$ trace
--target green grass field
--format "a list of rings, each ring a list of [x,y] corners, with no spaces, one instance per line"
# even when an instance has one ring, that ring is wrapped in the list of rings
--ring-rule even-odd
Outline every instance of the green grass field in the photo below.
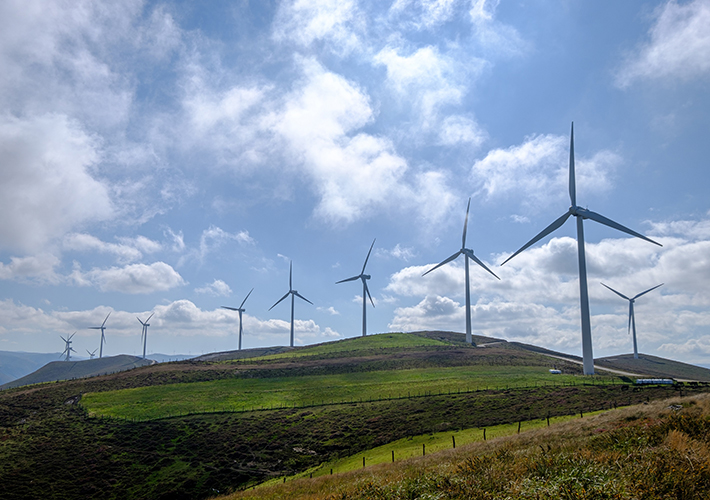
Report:
[[[106,416],[140,420],[146,420],[186,414],[222,411],[242,411],[286,407],[301,407],[313,405],[463,392],[488,389],[499,389],[564,384],[571,385],[589,383],[589,379],[568,375],[550,375],[545,367],[475,366],[361,372],[325,375],[255,379],[239,378],[201,382],[153,386],[85,394],[82,399],[82,404],[92,416]],[[616,378],[609,378],[606,382],[615,382]]]
[[[249,362],[264,360],[282,360],[294,358],[313,357],[329,357],[345,355],[349,357],[371,354],[384,349],[406,349],[426,347],[443,347],[448,346],[452,344],[421,336],[405,333],[388,333],[386,334],[378,334],[361,337],[346,339],[309,346],[282,353],[252,358],[249,358]]]
[[[483,428],[469,428],[456,431],[448,431],[407,437],[393,442],[340,459],[324,463],[295,475],[286,477],[286,481],[300,478],[321,476],[346,472],[363,468],[363,457],[367,466],[392,462],[392,451],[396,461],[422,456],[424,452],[429,454],[452,448],[455,440],[456,446],[460,447],[475,442],[483,441]],[[518,433],[518,422],[486,427],[486,439],[491,440],[499,437],[510,436]],[[536,420],[521,422],[520,433],[548,426],[547,419],[536,419]],[[551,426],[560,423],[580,418],[580,414],[564,416],[550,417],[549,422]],[[285,478],[274,478],[258,486],[267,486],[283,482]],[[584,415],[588,417],[601,413],[605,411],[595,411]]]

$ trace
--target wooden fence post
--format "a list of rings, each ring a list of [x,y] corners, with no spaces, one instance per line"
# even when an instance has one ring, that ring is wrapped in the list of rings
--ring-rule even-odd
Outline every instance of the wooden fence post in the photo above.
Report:
[[[456,447],[455,436],[452,435],[452,439],[453,449],[457,448]]]

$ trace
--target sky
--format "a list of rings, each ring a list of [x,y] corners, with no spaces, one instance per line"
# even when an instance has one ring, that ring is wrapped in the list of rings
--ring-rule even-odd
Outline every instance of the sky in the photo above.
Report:
[[[368,332],[465,329],[463,262],[461,258],[423,277],[424,272],[459,249],[467,203],[471,199],[467,246],[501,278],[500,282],[474,264],[471,271],[472,332],[581,355],[578,277],[574,221],[501,266],[505,259],[570,207],[567,179],[570,126],[574,121],[578,203],[662,243],[662,248],[590,221],[584,222],[595,357],[633,352],[627,329],[628,303],[600,285],[601,281],[629,297],[664,282],[635,303],[639,352],[710,366],[710,204],[708,200],[710,143],[710,1],[412,0],[324,0],[192,2],[8,0],[0,3],[0,305],[0,351],[60,352],[65,346],[60,337],[76,331],[72,345],[81,356],[100,347],[98,327],[107,315],[105,355],[142,353],[139,321],[151,315],[147,353],[198,354],[237,348],[238,315],[220,306],[237,307],[253,287],[244,316],[244,348],[289,344],[289,300],[268,309],[288,291],[289,263],[293,262],[293,288],[313,303],[295,300],[297,346],[357,336],[361,334],[361,282],[334,283],[359,274],[371,243],[376,240],[366,270],[375,307],[368,307]]]

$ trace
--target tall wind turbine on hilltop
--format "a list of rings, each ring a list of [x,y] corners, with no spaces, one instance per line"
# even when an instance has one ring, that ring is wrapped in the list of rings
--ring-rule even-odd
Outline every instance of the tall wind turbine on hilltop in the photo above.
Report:
[[[614,289],[603,283],[600,283],[605,287],[619,296],[624,299],[629,300],[629,314],[628,333],[633,332],[633,339],[634,359],[638,359],[637,339],[636,332],[635,320],[634,311],[634,303],[636,299],[649,292],[663,285],[663,283],[653,287],[647,290],[636,295],[632,298],[627,297]]]
[[[469,278],[469,259],[471,259],[488,272],[498,279],[501,279],[494,273],[480,260],[475,256],[473,250],[466,248],[467,225],[468,221],[471,197],[469,198],[467,208],[465,221],[463,230],[462,243],[461,249],[422,275],[423,276],[444,265],[456,259],[459,255],[463,254],[465,258],[465,291],[466,313],[466,342],[472,344],[470,295]]]
[[[571,215],[576,217],[580,295],[582,337],[583,371],[585,375],[594,375],[594,369],[588,292],[583,223],[583,219],[589,219],[660,246],[660,244],[634,231],[599,214],[576,205],[575,165],[574,160],[574,131],[572,122],[570,144],[569,177],[569,192],[571,205],[566,213],[562,215],[503,262],[501,266],[538,241],[562,226]]]
[[[152,317],[154,314],[153,312],[146,320],[144,323],[139,317],[138,320],[142,325],[142,329],[141,340],[143,344],[143,359],[145,359],[146,355],[147,334],[147,330],[150,325],[148,322]]]
[[[63,352],[60,356],[66,355],[65,361],[70,361],[70,355],[71,351],[76,352],[71,346],[72,340],[71,340],[74,335],[76,332],[75,331],[72,335],[65,339],[63,336],[60,336],[65,343],[65,348]]]
[[[107,320],[111,313],[110,311],[101,326],[97,327],[89,327],[89,329],[97,329],[101,330],[101,336],[99,354],[99,358],[102,358],[102,352],[103,346],[105,342],[105,325]]]
[[[367,263],[373,247],[374,247],[375,240],[373,238],[373,241],[367,255],[361,272],[359,275],[336,282],[336,284],[352,281],[359,279],[362,281],[363,288],[363,292],[362,296],[363,300],[362,327],[362,337],[366,336],[367,329],[366,326],[366,300],[368,296],[374,309],[375,306],[369,291],[366,280],[369,280],[372,276],[364,274]]]
[[[291,295],[291,312],[290,335],[290,346],[293,347],[294,345],[294,297],[298,296],[300,298],[308,303],[313,304],[313,303],[301,295],[295,290],[293,290],[292,283],[292,260],[290,264],[289,279],[289,291],[280,299],[272,306],[269,309],[269,311],[290,295]]]
[[[242,315],[245,310],[243,307],[246,301],[250,295],[253,291],[253,287],[242,302],[238,308],[234,308],[226,306],[221,307],[230,310],[237,311],[239,315],[239,330],[238,349],[241,350],[242,348]]]

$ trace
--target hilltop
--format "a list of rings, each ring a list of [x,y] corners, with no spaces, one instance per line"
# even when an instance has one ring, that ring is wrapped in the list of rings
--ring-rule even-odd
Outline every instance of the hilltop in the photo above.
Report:
[[[20,387],[0,392],[0,476],[6,498],[35,498],[39,492],[52,498],[204,498],[286,476],[412,436],[589,412],[707,390],[705,386],[632,387],[627,377],[610,374],[584,378],[578,363],[560,353],[542,352],[498,339],[476,337],[477,348],[463,343],[463,335],[449,332],[417,332],[380,334],[303,347],[217,353],[186,361],[162,363],[96,377]],[[550,375],[553,366],[562,370],[562,375]]]
[[[76,361],[53,361],[25,376],[7,383],[0,385],[0,389],[7,389],[26,385],[72,379],[92,377],[129,370],[138,367],[152,365],[155,361],[128,355],[115,356]]]

